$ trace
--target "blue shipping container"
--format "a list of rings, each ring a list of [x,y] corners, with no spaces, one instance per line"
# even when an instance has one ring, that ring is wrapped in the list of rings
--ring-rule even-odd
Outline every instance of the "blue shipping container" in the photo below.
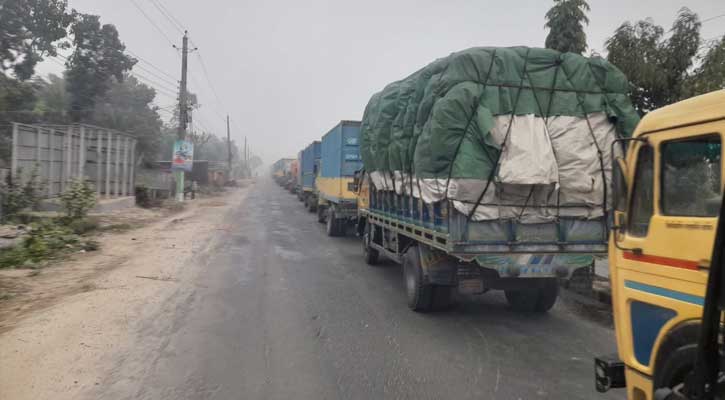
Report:
[[[315,178],[319,169],[319,163],[321,151],[321,141],[315,141],[307,146],[302,152],[301,168],[300,168],[302,176],[302,187],[306,190],[314,190]]]
[[[321,177],[332,178],[353,177],[355,172],[362,168],[362,163],[359,151],[360,133],[360,121],[342,121],[322,138],[321,161]]]

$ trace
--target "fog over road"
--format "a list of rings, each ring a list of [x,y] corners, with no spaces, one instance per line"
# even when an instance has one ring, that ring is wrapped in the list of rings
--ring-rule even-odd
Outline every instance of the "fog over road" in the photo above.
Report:
[[[115,358],[112,372],[97,387],[95,395],[106,398],[223,399],[596,399],[616,398],[623,393],[596,394],[593,382],[593,356],[616,351],[612,329],[581,314],[572,300],[561,299],[550,313],[543,315],[519,314],[509,309],[501,292],[463,298],[455,308],[443,313],[417,314],[406,307],[401,268],[390,262],[373,268],[363,262],[359,240],[355,237],[327,238],[322,225],[291,195],[268,180],[259,180],[242,204],[228,213],[227,228],[219,230],[218,244],[208,250],[208,267],[195,282],[186,283],[158,314],[138,324],[137,342],[154,341],[162,344],[160,348],[138,347],[138,353]],[[171,318],[172,323],[158,324]]]

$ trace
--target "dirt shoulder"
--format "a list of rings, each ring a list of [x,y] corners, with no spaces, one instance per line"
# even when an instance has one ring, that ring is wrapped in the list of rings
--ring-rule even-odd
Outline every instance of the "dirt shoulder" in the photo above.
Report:
[[[168,215],[140,212],[138,223],[145,226],[125,232],[104,234],[99,240],[102,250],[72,256],[67,260],[42,270],[37,276],[26,276],[34,272],[26,270],[1,271],[0,284],[12,297],[0,303],[0,399],[74,399],[98,385],[107,367],[103,362],[112,354],[120,354],[133,344],[133,322],[157,309],[184,284],[193,284],[193,279],[204,267],[205,255],[214,244],[214,239],[230,223],[224,218],[232,208],[239,207],[249,190],[254,189],[250,186],[217,197],[190,201],[184,211],[174,215]]]

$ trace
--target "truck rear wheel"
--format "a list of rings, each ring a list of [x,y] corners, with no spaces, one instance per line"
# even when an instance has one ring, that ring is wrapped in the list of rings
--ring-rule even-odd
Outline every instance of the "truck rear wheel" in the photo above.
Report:
[[[326,223],[326,207],[318,206],[317,209],[317,221],[320,223]]]
[[[558,281],[554,278],[546,278],[546,281],[538,288],[523,290],[505,290],[505,294],[507,301],[512,308],[517,311],[528,312],[546,312],[550,310],[555,303],[558,296]]]
[[[378,264],[379,260],[379,251],[369,246],[372,240],[371,230],[372,230],[370,223],[366,223],[362,239],[362,244],[365,263],[369,265],[374,265]]]
[[[308,196],[306,199],[305,204],[309,212],[315,212],[317,208],[317,205],[315,200],[312,196]]]
[[[326,229],[327,235],[331,237],[335,237],[340,235],[340,223],[335,217],[334,210],[330,207],[327,214]]]
[[[403,258],[403,262],[404,282],[406,290],[408,307],[413,311],[422,312],[430,311],[432,305],[433,293],[433,286],[424,282],[423,272],[421,264],[419,251],[416,246],[411,246],[405,254]]]

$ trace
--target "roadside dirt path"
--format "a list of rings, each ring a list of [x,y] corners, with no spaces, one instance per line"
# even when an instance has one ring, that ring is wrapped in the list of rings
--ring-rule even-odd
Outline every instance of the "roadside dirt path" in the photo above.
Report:
[[[231,209],[239,207],[250,190],[254,190],[253,184],[222,196],[190,202],[186,211],[167,217],[149,214],[147,218],[161,218],[141,228],[118,234],[106,235],[100,239],[101,251],[76,255],[69,260],[43,270],[40,276],[22,278],[35,281],[20,288],[17,298],[5,301],[0,308],[0,399],[78,399],[96,387],[111,367],[107,362],[135,345],[133,322],[163,310],[166,301],[185,285],[193,285],[194,278],[206,268],[209,252],[214,246],[214,239],[233,222],[225,219]],[[5,279],[13,279],[12,274],[29,274],[26,270],[5,274]]]

